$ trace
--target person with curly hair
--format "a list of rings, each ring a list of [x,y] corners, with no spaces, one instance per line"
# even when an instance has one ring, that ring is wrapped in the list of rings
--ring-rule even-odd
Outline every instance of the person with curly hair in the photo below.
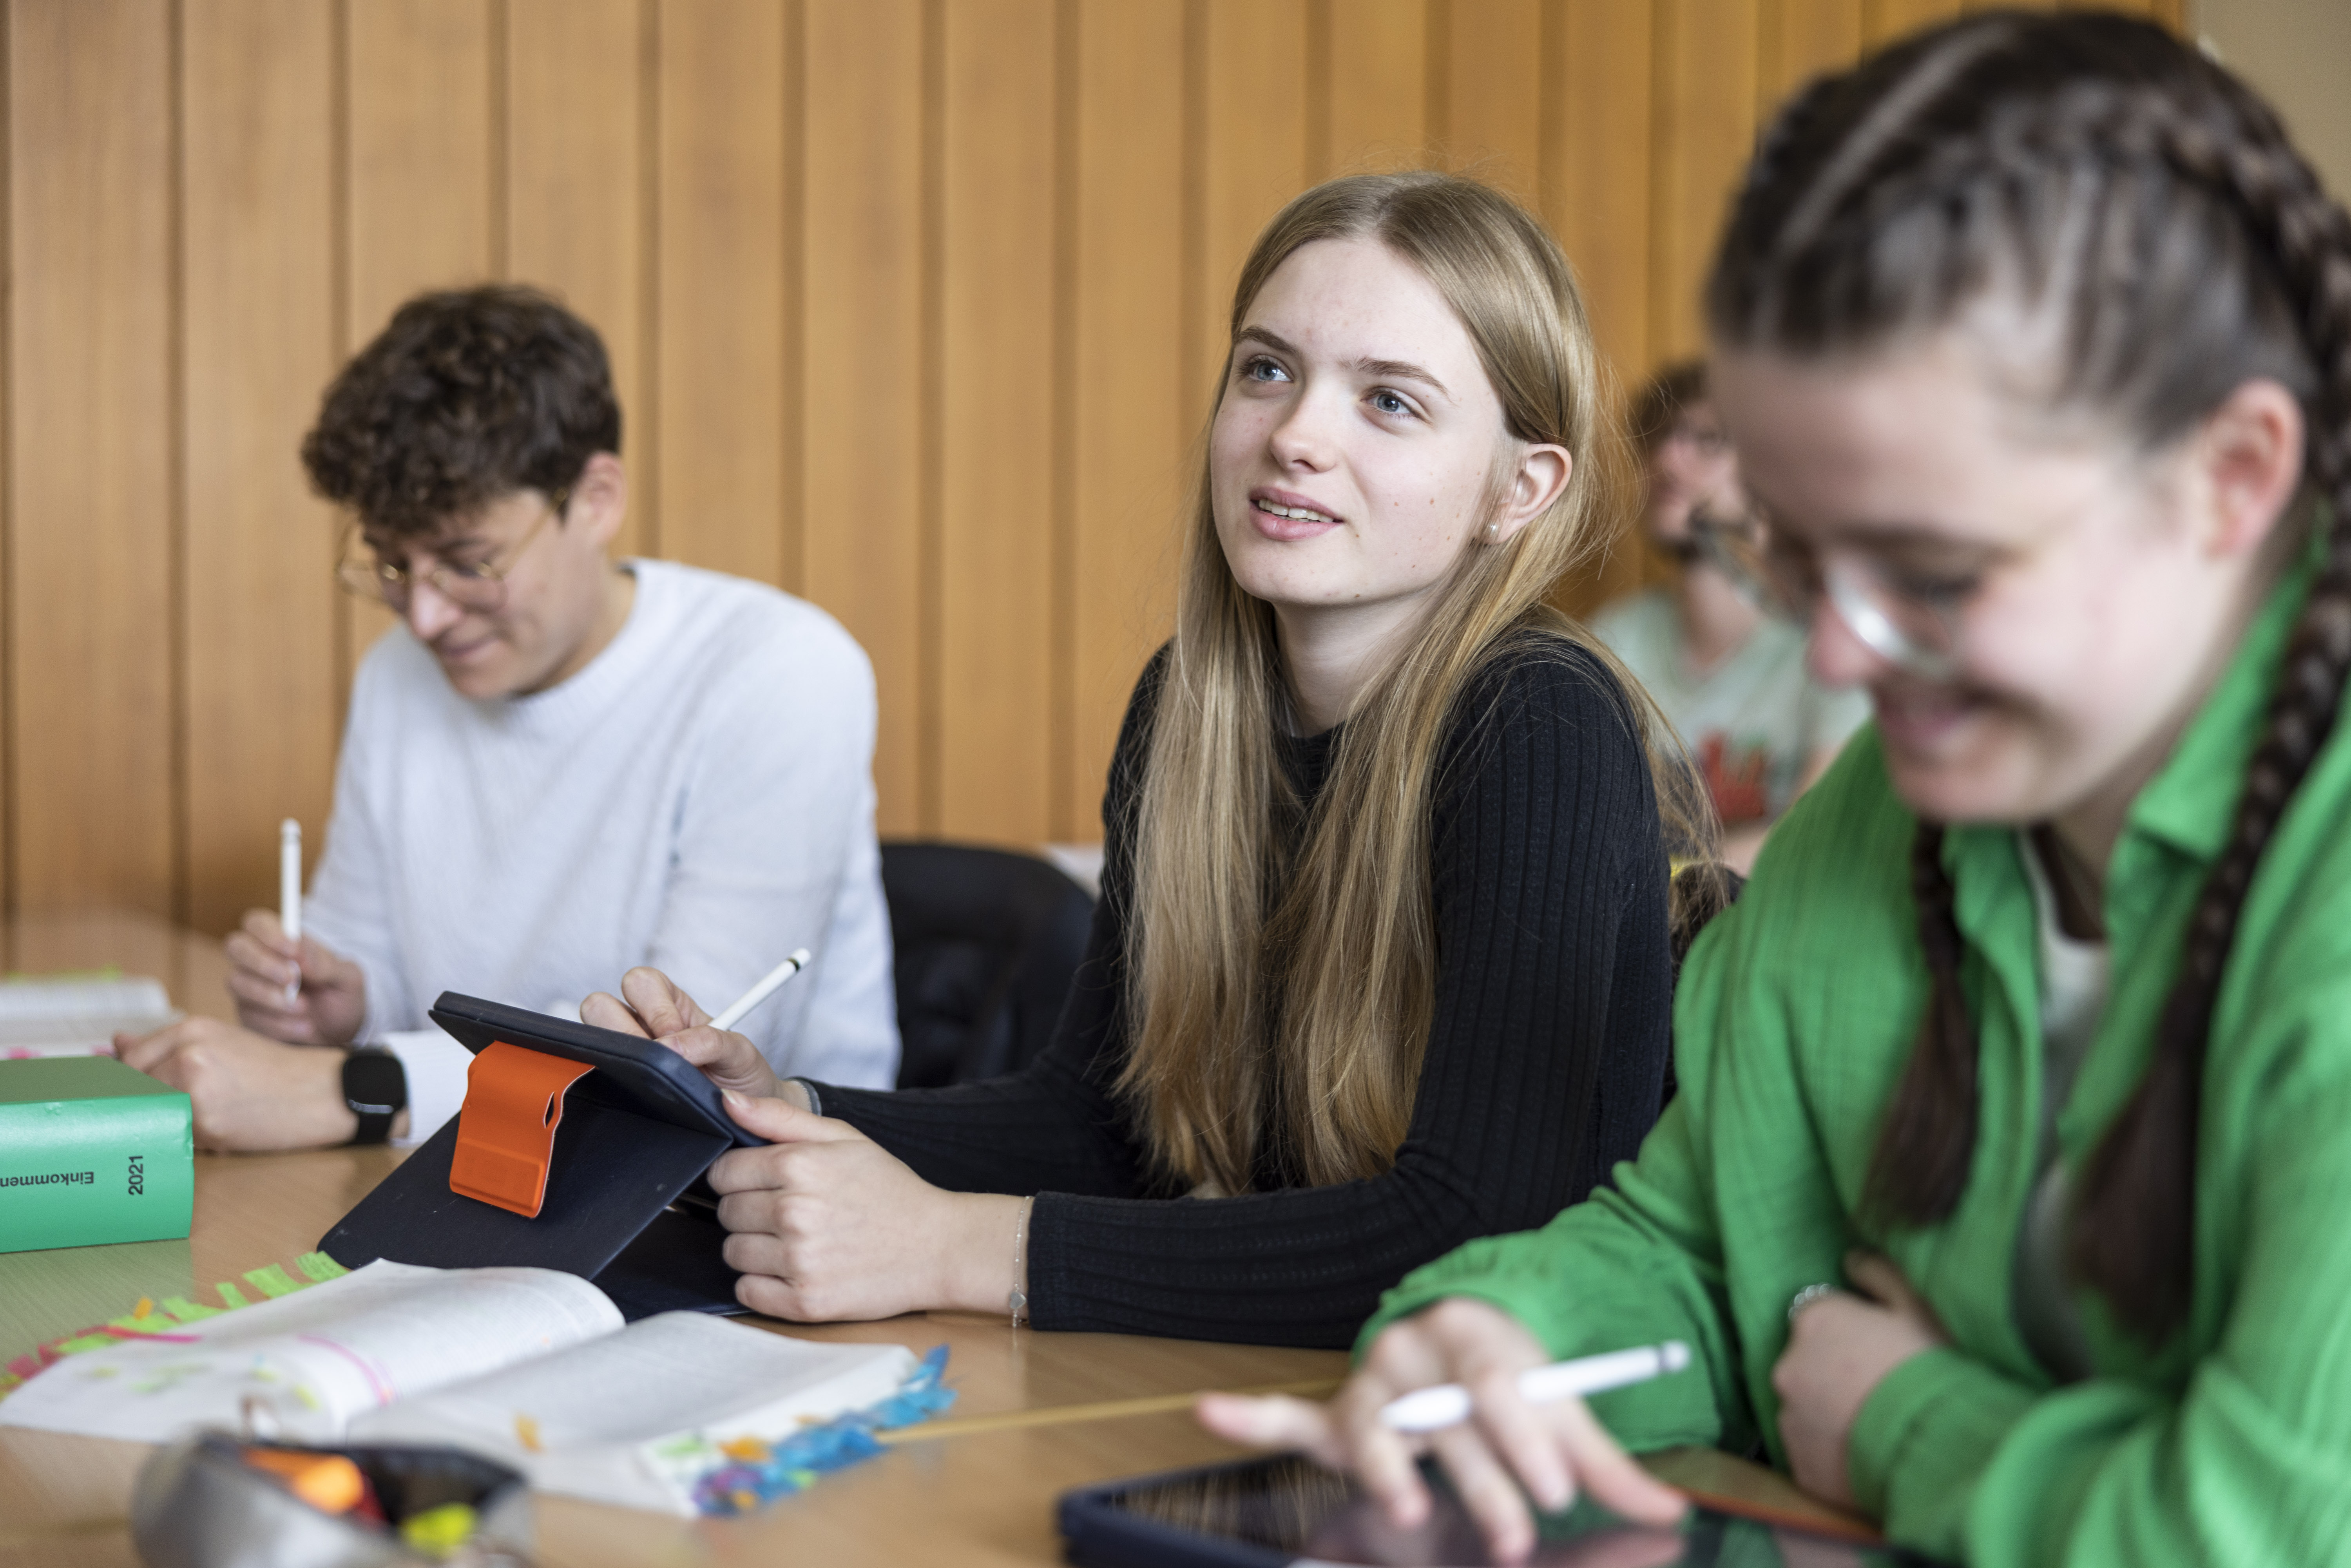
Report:
[[[1638,527],[1645,546],[1669,566],[1670,580],[1606,604],[1592,620],[1592,629],[1655,699],[1701,774],[1722,827],[1721,861],[1747,874],[1772,826],[1826,770],[1870,710],[1862,690],[1825,686],[1806,669],[1804,631],[1783,614],[1749,564],[1764,535],[1739,485],[1738,464],[1708,391],[1704,361],[1670,365],[1647,382],[1631,410],[1631,434],[1643,463],[1644,495]]]
[[[707,995],[738,993],[794,947],[814,953],[810,971],[746,1021],[745,1030],[777,1067],[875,1088],[893,1082],[898,1056],[887,920],[874,828],[875,685],[866,655],[822,611],[767,586],[662,560],[610,559],[628,506],[621,415],[602,344],[591,327],[536,289],[494,286],[417,296],[334,380],[300,455],[315,488],[350,515],[340,580],[402,617],[364,658],[354,682],[331,821],[296,943],[271,912],[253,911],[226,944],[240,1026],[193,1018],[116,1045],[126,1062],[191,1093],[200,1145],[250,1151],[428,1136],[459,1107],[470,1057],[424,1016],[442,989],[568,1011],[619,968],[650,963],[694,976]],[[399,1066],[389,1081],[381,1062],[349,1063],[378,1046]]]

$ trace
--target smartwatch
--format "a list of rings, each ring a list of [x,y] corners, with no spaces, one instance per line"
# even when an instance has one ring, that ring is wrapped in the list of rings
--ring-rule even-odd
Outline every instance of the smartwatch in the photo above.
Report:
[[[381,1145],[388,1142],[396,1114],[407,1106],[407,1092],[403,1067],[398,1058],[381,1046],[354,1048],[348,1052],[341,1070],[341,1084],[344,1100],[358,1120],[358,1132],[350,1142],[355,1145]]]

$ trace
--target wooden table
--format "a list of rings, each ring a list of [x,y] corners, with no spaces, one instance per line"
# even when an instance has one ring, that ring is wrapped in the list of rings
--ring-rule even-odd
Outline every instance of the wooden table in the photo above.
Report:
[[[547,1564],[759,1563],[1039,1564],[1060,1562],[1052,1500],[1078,1484],[1230,1458],[1236,1451],[1200,1429],[1182,1409],[1115,1416],[1088,1406],[1202,1391],[1332,1380],[1344,1371],[1343,1354],[1123,1336],[1015,1332],[999,1317],[932,1312],[873,1323],[810,1326],[745,1320],[810,1338],[950,1346],[949,1376],[959,1396],[946,1420],[1036,1412],[1040,1424],[914,1442],[745,1519],[689,1521],[549,1497],[536,1504],[539,1558]],[[388,1148],[341,1149],[268,1155],[197,1155],[193,1230],[186,1240],[0,1255],[0,1362],[73,1330],[127,1312],[141,1296],[193,1295],[271,1262],[289,1267],[402,1157]],[[122,1521],[132,1478],[147,1449],[141,1445],[0,1428],[0,1564],[7,1568],[110,1568],[137,1562]],[[104,915],[20,921],[0,930],[0,950],[16,972],[116,965],[162,978],[185,1010],[226,1015],[218,945],[141,916]],[[1771,1473],[1716,1454],[1680,1453],[1652,1461],[1670,1480],[1842,1524]]]

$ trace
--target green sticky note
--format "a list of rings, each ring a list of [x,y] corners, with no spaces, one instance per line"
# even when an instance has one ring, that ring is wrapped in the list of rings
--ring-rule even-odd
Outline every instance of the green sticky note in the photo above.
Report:
[[[246,1272],[243,1277],[267,1298],[275,1299],[289,1294],[302,1288],[307,1281],[298,1282],[289,1276],[280,1265],[272,1264]]]
[[[249,1304],[243,1294],[233,1283],[220,1282],[215,1288],[224,1303],[225,1309],[231,1310],[244,1307]]]
[[[323,1283],[350,1271],[322,1251],[313,1251],[302,1255],[298,1260],[298,1265],[313,1282]]]
[[[204,1306],[185,1297],[173,1296],[158,1302],[158,1311],[168,1315],[176,1322],[185,1323],[217,1315],[222,1309]]]

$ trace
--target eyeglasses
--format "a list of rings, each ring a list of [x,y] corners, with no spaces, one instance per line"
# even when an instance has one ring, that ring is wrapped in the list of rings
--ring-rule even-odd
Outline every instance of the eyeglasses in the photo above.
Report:
[[[1727,434],[1718,426],[1702,423],[1686,418],[1675,420],[1656,440],[1657,448],[1678,443],[1694,446],[1702,455],[1712,457],[1729,450],[1730,444]]]
[[[1958,674],[1960,664],[1960,611],[1977,584],[1923,581],[1867,556],[1841,553],[1829,559],[1790,540],[1782,529],[1769,528],[1761,561],[1770,591],[1792,616],[1809,623],[1820,612],[1823,599],[1864,646],[1896,668],[1927,681],[1945,681]]]
[[[507,577],[548,520],[560,517],[568,505],[569,489],[554,491],[547,509],[499,559],[468,563],[439,561],[422,575],[364,549],[356,522],[347,534],[336,575],[340,586],[355,596],[379,600],[398,613],[404,613],[415,581],[421,580],[462,609],[477,613],[493,613],[505,604]]]

